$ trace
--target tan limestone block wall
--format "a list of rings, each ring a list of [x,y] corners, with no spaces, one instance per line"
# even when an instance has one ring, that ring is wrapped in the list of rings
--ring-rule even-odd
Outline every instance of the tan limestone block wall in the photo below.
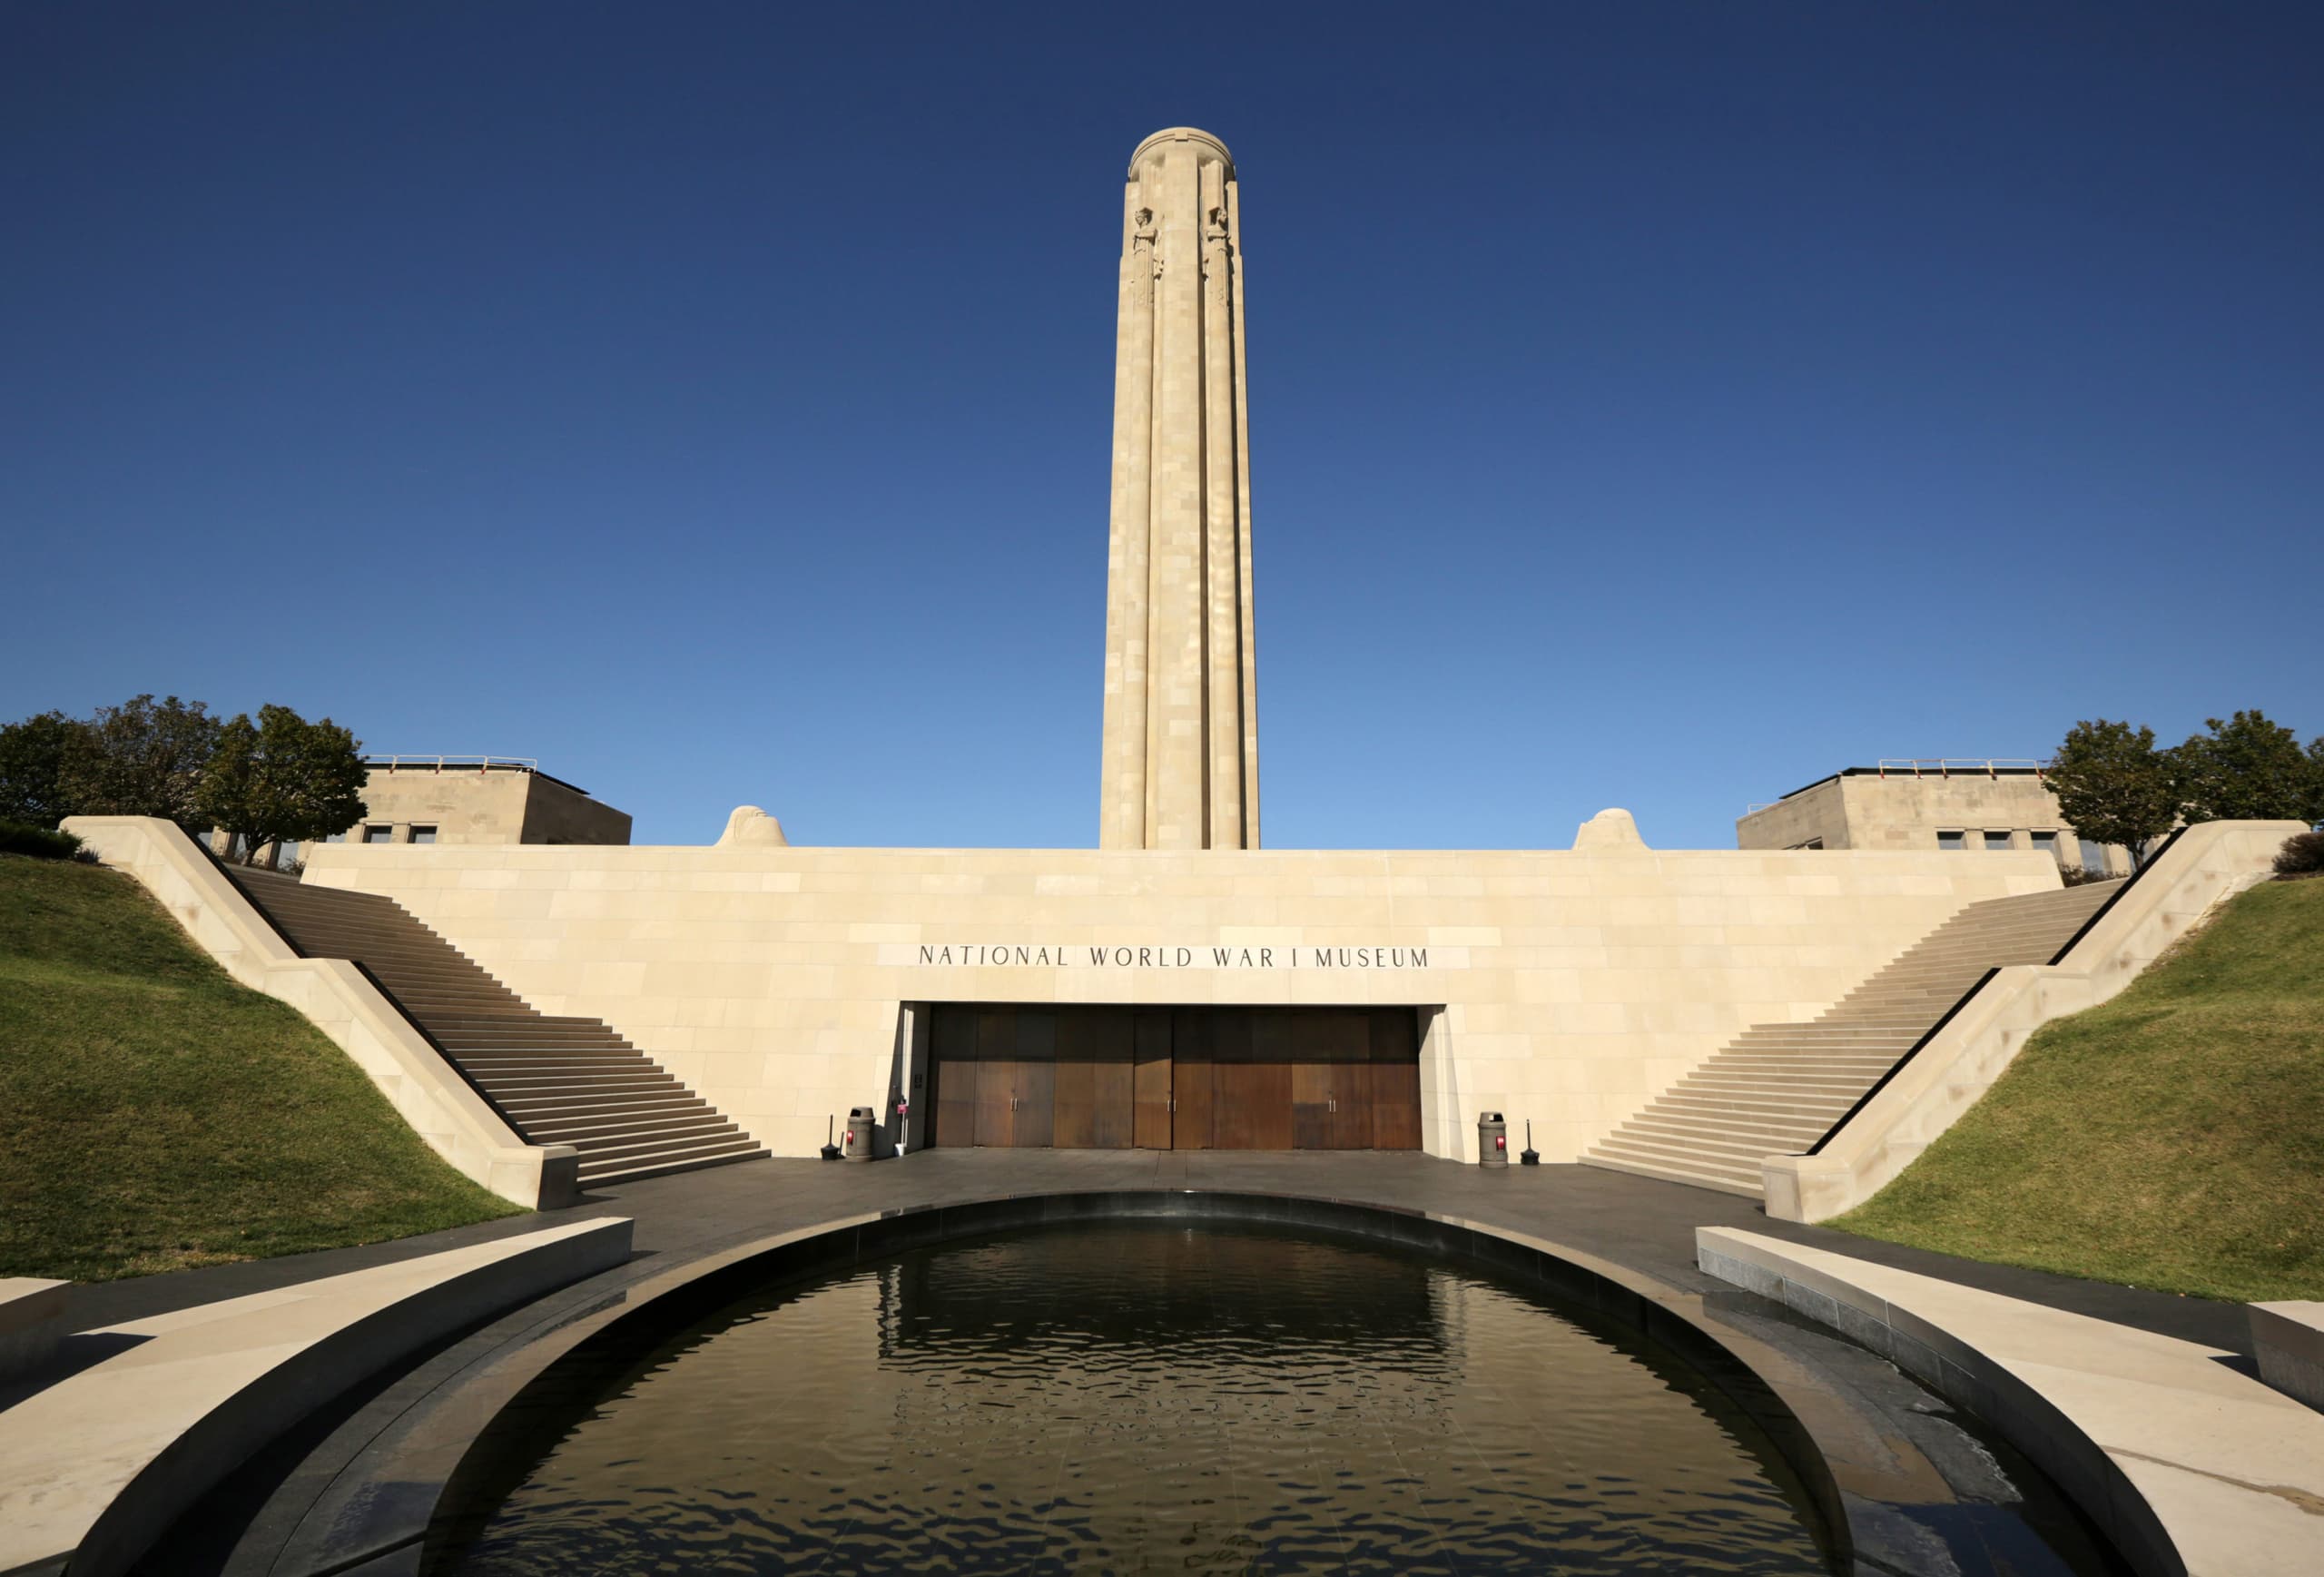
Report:
[[[1470,1153],[1479,1108],[1531,1119],[1544,1158],[1570,1160],[1748,1024],[1809,1018],[1969,902],[2057,885],[2046,856],[1667,852],[1439,853],[888,850],[772,847],[433,847],[333,845],[317,851],[306,879],[391,896],[545,1011],[603,1018],[780,1154],[809,1155],[824,1141],[826,1115],[881,1099],[888,1088],[903,1001],[1441,1005],[1423,1050],[1424,1124],[1433,1153]]]

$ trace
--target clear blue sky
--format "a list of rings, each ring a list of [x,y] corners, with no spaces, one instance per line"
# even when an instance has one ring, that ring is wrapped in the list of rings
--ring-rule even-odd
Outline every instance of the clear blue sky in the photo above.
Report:
[[[1263,803],[1270,846],[1560,846],[1600,807],[1627,805],[1656,845],[1727,847],[1743,806],[1882,754],[2045,755],[2077,717],[2130,716],[2173,739],[2240,705],[2324,732],[2324,6],[1244,5],[1172,29],[1104,5],[11,5],[0,13],[0,718],[170,691],[233,712],[274,700],[347,723],[375,750],[527,754],[635,814],[639,842],[708,842],[738,802],[766,805],[802,843],[1088,845],[1095,843],[1118,180],[1146,132],[1196,123],[1236,152],[1246,241]]]

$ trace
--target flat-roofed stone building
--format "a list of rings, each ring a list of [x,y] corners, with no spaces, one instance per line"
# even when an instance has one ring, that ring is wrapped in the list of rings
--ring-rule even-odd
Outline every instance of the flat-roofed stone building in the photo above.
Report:
[[[633,818],[591,797],[584,789],[542,772],[531,759],[492,756],[370,756],[364,794],[367,814],[335,843],[476,844],[628,844]]]
[[[1949,853],[2034,850],[2048,854],[2064,867],[2100,875],[2125,875],[2132,867],[2128,853],[2119,846],[2084,843],[2066,821],[2037,764],[2030,761],[1945,758],[1889,760],[1870,767],[1849,767],[1785,795],[1777,802],[1752,806],[1737,823],[1738,848],[1748,850],[1937,850]]]

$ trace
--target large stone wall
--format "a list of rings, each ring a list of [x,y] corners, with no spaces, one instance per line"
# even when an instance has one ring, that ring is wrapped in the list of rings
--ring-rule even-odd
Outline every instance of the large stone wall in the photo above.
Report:
[[[1544,1159],[1568,1161],[1748,1024],[1811,1017],[1969,902],[2057,886],[2055,863],[2040,853],[1652,852],[1403,853],[891,850],[781,847],[345,846],[315,849],[306,880],[390,895],[544,1010],[607,1020],[779,1154],[809,1155],[824,1141],[826,1115],[883,1098],[896,1053],[901,1003],[945,1000],[1439,1005],[1423,1054],[1424,1142],[1431,1153],[1473,1156],[1476,1110],[1505,1109],[1518,1136],[1529,1118]]]

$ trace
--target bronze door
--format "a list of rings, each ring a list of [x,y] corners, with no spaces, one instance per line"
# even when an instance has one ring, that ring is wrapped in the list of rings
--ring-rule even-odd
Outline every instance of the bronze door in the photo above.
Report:
[[[1134,1071],[1134,1142],[1137,1148],[1169,1149],[1173,1145],[1172,1080],[1172,1015],[1168,1010],[1133,1010]]]
[[[1177,1010],[1172,1015],[1172,1148],[1200,1149],[1213,1148],[1213,1063],[1211,1045],[1211,1012],[1206,1009]]]
[[[977,1089],[973,1143],[980,1147],[1012,1147],[1018,1102],[1015,1050],[1015,1013],[1005,1010],[980,1010],[976,1013]]]
[[[1265,1009],[1216,1009],[1212,1020],[1212,1132],[1215,1148],[1240,1149],[1286,1149],[1294,1147],[1293,1095],[1287,1020],[1281,1011]]]
[[[979,1088],[976,1040],[977,1022],[973,1011],[953,1007],[936,1008],[930,1030],[934,1092],[934,1124],[929,1141],[938,1146],[969,1147],[974,1145]]]
[[[1370,1080],[1374,1148],[1418,1150],[1422,1146],[1416,1010],[1410,1008],[1374,1009],[1370,1016]]]
[[[1086,1062],[1092,1091],[1093,1116],[1088,1143],[1093,1148],[1130,1148],[1134,1141],[1134,1030],[1131,1011],[1126,1009],[1093,1009],[1076,1015],[1087,1033]],[[1061,1050],[1059,1068],[1065,1067]]]
[[[1100,1088],[1100,1036],[1097,1014],[1063,1010],[1057,1020],[1054,1130],[1051,1143],[1059,1148],[1107,1148],[1123,1141],[1102,1138],[1105,1094]]]
[[[940,1007],[931,1024],[935,1144],[1018,1147],[1272,1149],[1421,1148],[1417,1020],[1412,1009]]]
[[[1056,1088],[1056,1060],[1059,1019],[1055,1010],[1019,1008],[1015,1013],[1015,1054],[1012,1089],[1016,1103],[1009,1142],[1015,1147],[1045,1148],[1053,1147]]]
[[[1297,1148],[1368,1148],[1372,1144],[1369,1013],[1364,1010],[1308,1010],[1292,1017],[1293,1144]]]
[[[1133,1135],[1133,1040],[1128,1010],[1063,1008],[1056,1010],[1053,1145],[1058,1148],[1129,1148]]]

